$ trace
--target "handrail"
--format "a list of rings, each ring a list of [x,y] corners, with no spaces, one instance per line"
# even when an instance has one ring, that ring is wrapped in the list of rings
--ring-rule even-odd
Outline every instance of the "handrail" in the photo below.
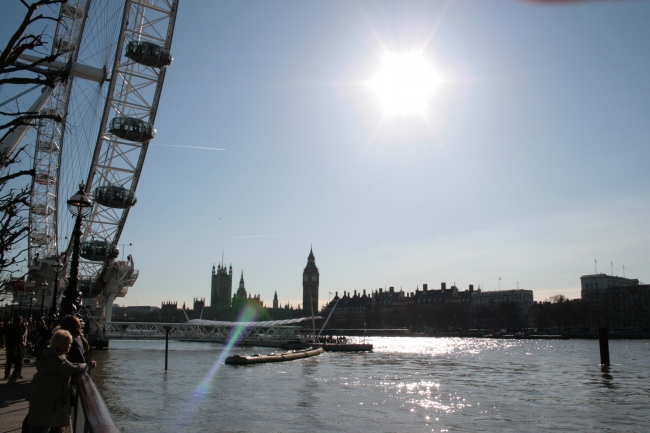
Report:
[[[78,393],[77,403],[81,405],[83,411],[83,416],[85,416],[85,426],[84,430],[93,433],[121,433],[112,420],[110,413],[94,383],[87,373],[83,372],[75,375],[75,380],[77,385]],[[76,417],[82,415],[77,406]],[[77,420],[73,420],[73,426],[78,425]]]

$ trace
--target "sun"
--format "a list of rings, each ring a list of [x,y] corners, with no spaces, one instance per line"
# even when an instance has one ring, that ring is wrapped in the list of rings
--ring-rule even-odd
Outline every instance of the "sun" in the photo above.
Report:
[[[405,54],[386,54],[378,73],[368,81],[369,87],[376,95],[386,113],[391,115],[402,114],[424,114],[427,110],[431,97],[439,82],[439,78],[430,63],[422,53],[416,52]]]

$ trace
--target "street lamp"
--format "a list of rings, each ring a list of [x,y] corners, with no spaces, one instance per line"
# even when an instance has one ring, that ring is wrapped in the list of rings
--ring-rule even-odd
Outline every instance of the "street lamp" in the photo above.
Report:
[[[81,305],[80,293],[78,289],[78,275],[81,232],[81,225],[83,217],[87,215],[91,210],[94,205],[86,193],[84,184],[82,183],[78,192],[67,201],[69,211],[76,217],[74,231],[73,235],[74,239],[70,269],[70,275],[68,281],[68,285],[61,303],[61,311],[63,316],[72,314],[76,315],[80,309]]]
[[[41,284],[42,293],[41,306],[40,311],[39,320],[41,320],[45,317],[43,315],[45,299],[45,294],[49,285],[45,279]]]
[[[33,290],[29,295],[30,295],[30,299],[29,316],[29,320],[31,323],[32,317],[32,305],[35,293]]]
[[[59,273],[64,266],[58,257],[56,263],[52,264],[51,266],[55,273],[54,285],[52,301],[51,307],[49,311],[49,322],[55,323],[58,317],[57,299],[58,297],[58,289]],[[43,295],[43,301],[44,299],[44,293]],[[41,312],[41,317],[43,317],[42,314]],[[44,301],[42,305],[43,307]]]

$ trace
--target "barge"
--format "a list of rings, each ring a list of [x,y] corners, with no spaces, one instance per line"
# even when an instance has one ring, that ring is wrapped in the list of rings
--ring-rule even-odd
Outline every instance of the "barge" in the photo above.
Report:
[[[281,353],[273,353],[266,355],[255,354],[249,356],[235,355],[227,357],[224,364],[237,365],[245,365],[263,363],[288,361],[316,356],[322,354],[325,350],[321,347],[317,348],[309,348],[304,350],[300,350]]]

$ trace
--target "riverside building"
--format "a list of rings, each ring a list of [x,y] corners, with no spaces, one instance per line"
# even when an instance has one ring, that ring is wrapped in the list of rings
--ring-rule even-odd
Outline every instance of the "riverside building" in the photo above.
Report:
[[[639,280],[603,274],[593,274],[581,276],[581,297],[587,309],[589,325],[593,328],[604,326],[612,330],[650,330],[650,284],[640,284]]]

